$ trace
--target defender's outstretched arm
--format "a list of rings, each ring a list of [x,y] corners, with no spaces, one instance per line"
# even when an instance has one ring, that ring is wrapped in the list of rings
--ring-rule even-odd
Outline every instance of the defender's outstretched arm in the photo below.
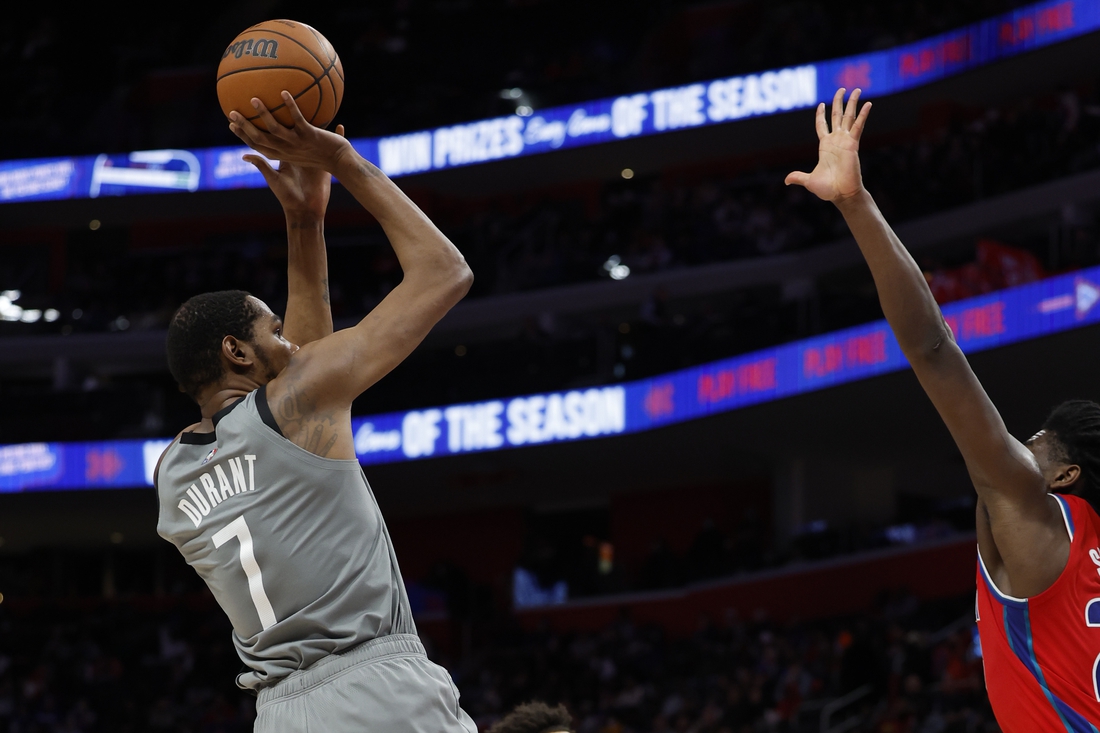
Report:
[[[992,530],[995,548],[983,548],[983,557],[998,551],[1018,594],[1035,587],[1040,591],[1049,585],[1051,568],[1061,569],[1065,561],[1051,563],[1048,542],[1069,552],[1056,504],[1047,497],[1047,484],[1032,453],[1008,432],[1002,419],[967,362],[941,312],[918,265],[890,227],[862,183],[858,154],[859,141],[871,108],[869,103],[857,112],[860,91],[855,89],[845,109],[842,88],[832,102],[832,131],[826,123],[824,103],[817,110],[817,130],[820,141],[818,163],[812,173],[792,172],[785,182],[804,186],[821,199],[833,202],[842,213],[873,274],[883,312],[915,373],[960,448]]]

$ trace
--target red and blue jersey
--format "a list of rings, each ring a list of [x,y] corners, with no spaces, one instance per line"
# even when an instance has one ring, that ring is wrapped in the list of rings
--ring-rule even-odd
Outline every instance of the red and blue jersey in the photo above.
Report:
[[[1051,587],[1028,600],[1002,594],[993,582],[979,553],[977,589],[977,613],[987,690],[994,713],[1004,733],[1100,733],[1100,539],[1100,517],[1086,501],[1074,496],[1056,495],[1072,545],[1066,567]]]

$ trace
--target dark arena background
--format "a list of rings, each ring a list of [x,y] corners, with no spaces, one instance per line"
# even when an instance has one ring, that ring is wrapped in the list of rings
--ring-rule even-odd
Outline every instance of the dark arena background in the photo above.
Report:
[[[353,413],[356,449],[389,525],[420,633],[432,658],[450,671],[465,708],[483,732],[521,701],[565,702],[580,733],[995,732],[975,629],[975,495],[958,451],[885,326],[871,276],[836,209],[783,179],[817,160],[812,111],[839,86],[861,87],[875,108],[862,143],[863,179],[925,272],[961,345],[1014,436],[1031,436],[1052,406],[1069,397],[1100,399],[1100,130],[1100,7],[1092,0],[796,0],[380,0],[368,4],[199,0],[165,11],[19,2],[0,23],[0,71],[6,92],[0,146],[0,728],[14,733],[249,732],[256,702],[233,684],[240,667],[227,620],[200,579],[156,533],[157,503],[150,476],[161,449],[198,414],[167,373],[167,319],[188,296],[213,289],[244,288],[281,311],[285,305],[287,249],[283,214],[219,111],[213,78],[224,47],[242,28],[269,18],[294,18],[322,30],[341,55],[347,80],[339,121],[359,151],[392,176],[462,251],[476,276],[472,290],[406,362],[357,400]],[[332,308],[337,328],[353,325],[398,283],[402,272],[379,226],[337,185],[326,220]]]

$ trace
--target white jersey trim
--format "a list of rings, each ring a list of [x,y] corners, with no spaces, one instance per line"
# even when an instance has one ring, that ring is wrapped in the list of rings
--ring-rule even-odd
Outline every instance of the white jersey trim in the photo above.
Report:
[[[988,571],[981,554],[979,545],[977,552],[982,574],[990,589],[998,596],[1002,603],[1015,604],[1027,604],[1027,599],[1014,597],[1004,593],[999,589]]]
[[[1074,532],[1071,520],[1069,514],[1069,509],[1065,500],[1054,494],[1050,494],[1056,501],[1061,511],[1070,541],[1072,542],[1074,536]]]

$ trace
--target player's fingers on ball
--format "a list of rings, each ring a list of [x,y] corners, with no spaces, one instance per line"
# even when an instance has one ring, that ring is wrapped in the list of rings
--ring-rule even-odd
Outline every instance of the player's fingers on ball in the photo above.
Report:
[[[266,133],[258,129],[253,123],[238,112],[233,112],[230,117],[231,119],[231,130],[235,124],[234,132],[247,143],[257,142],[262,143],[266,137]]]
[[[252,149],[269,158],[273,157],[271,154],[274,150],[265,138],[260,136],[265,134],[253,127],[251,131],[246,128],[242,128],[238,135],[241,140]]]
[[[304,131],[309,123],[304,117],[301,112],[292,96],[289,92],[284,90],[282,93],[283,100],[291,116],[294,123],[294,127]]]
[[[272,114],[266,107],[261,100],[257,98],[253,98],[252,103],[259,114],[260,119],[263,121],[265,127],[269,133],[281,137],[285,137],[286,128],[280,123],[275,118]]]
[[[831,119],[832,129],[834,132],[840,128],[842,122],[843,108],[843,100],[846,89],[842,87],[837,90],[834,96],[831,111]]]
[[[253,141],[245,132],[243,128],[239,125],[232,122],[229,127],[231,132],[239,138],[243,142],[248,145],[252,145]]]

